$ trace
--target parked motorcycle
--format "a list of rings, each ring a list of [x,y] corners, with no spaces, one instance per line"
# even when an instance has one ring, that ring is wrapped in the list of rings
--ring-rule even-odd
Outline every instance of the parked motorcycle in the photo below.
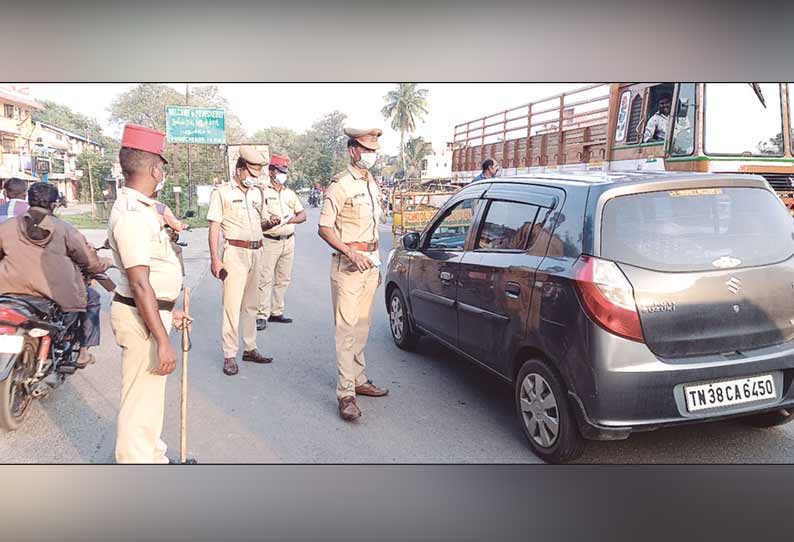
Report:
[[[18,429],[27,417],[33,400],[44,396],[64,382],[67,375],[76,372],[82,333],[82,318],[68,318],[57,304],[46,298],[16,295],[1,295],[0,300],[0,427],[10,431]],[[97,282],[109,292],[115,290],[115,282],[104,273],[87,277],[87,282]]]

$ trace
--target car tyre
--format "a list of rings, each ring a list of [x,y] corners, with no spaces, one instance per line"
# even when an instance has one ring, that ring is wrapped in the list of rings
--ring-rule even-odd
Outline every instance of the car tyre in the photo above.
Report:
[[[786,424],[794,420],[794,408],[787,408],[748,416],[742,419],[744,423],[757,428],[770,428]]]
[[[565,463],[576,459],[584,452],[585,442],[579,431],[573,411],[568,401],[566,389],[558,375],[543,362],[536,359],[530,359],[524,363],[519,372],[515,386],[515,403],[518,417],[531,448],[538,457],[549,463]]]
[[[413,351],[417,344],[419,337],[411,328],[409,320],[407,306],[404,298],[399,288],[394,288],[389,297],[388,311],[391,334],[396,345],[401,349],[408,351]]]

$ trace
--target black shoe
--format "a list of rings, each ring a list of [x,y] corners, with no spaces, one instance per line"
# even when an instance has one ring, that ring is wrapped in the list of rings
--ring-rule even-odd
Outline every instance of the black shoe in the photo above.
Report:
[[[263,318],[257,318],[256,323],[256,327],[257,331],[262,331],[266,329],[267,325],[267,320]]]
[[[289,324],[287,323],[292,323],[293,320],[291,318],[285,317],[282,315],[271,315],[268,319],[268,321],[273,322],[282,323]]]

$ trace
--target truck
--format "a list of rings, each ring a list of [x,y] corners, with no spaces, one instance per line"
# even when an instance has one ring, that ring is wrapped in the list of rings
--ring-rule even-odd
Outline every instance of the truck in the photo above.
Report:
[[[794,109],[789,102],[794,83],[601,83],[587,86],[464,122],[455,126],[453,141],[452,175],[456,182],[467,182],[480,173],[482,161],[490,157],[500,163],[504,175],[551,172],[602,171],[650,171],[654,170],[758,174],[764,177],[794,215]],[[671,102],[669,114],[652,122],[665,98]]]

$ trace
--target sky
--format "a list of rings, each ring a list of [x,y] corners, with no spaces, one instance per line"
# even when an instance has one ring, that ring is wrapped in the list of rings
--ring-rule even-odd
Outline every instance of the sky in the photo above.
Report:
[[[385,131],[381,138],[382,152],[389,154],[398,154],[400,134],[392,130],[380,114],[386,94],[395,84],[353,83],[219,83],[220,91],[227,99],[233,112],[240,118],[244,128],[249,135],[260,129],[277,126],[290,128],[299,132],[306,130],[323,115],[338,110],[348,115],[348,125],[357,128],[380,128]],[[432,142],[436,151],[442,150],[447,142],[453,139],[454,125],[586,85],[582,84],[530,83],[420,83],[420,88],[428,89],[428,114],[414,134]],[[98,83],[39,84],[15,83],[16,86],[29,88],[31,96],[58,102],[97,120],[109,135],[120,137],[121,128],[108,123],[108,107],[116,96],[131,89],[136,84]],[[185,89],[185,83],[170,84],[182,93]]]

